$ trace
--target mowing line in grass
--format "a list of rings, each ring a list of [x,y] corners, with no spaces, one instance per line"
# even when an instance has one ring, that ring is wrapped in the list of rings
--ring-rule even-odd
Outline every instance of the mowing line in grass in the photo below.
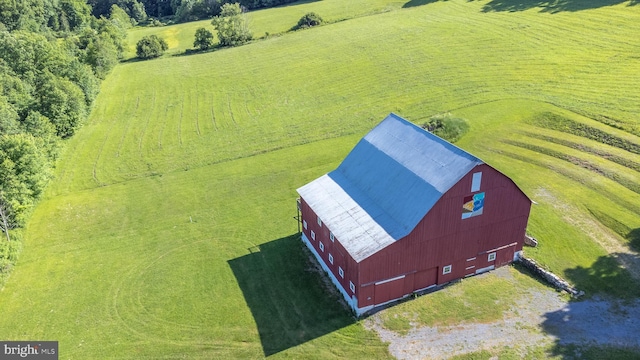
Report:
[[[218,127],[216,121],[214,109],[214,94],[212,94],[211,97],[210,109],[211,111],[211,122],[212,120],[213,128],[216,130],[214,131],[218,131]]]
[[[239,126],[235,119],[235,117],[233,111],[231,107],[231,103],[230,96],[231,95],[227,94],[227,105],[229,112],[231,120],[235,127]]]
[[[151,118],[152,113],[150,110],[148,113],[147,111],[146,121],[141,133],[139,137],[138,146],[138,150],[141,156],[143,155],[142,152],[142,147],[143,141],[147,128],[149,125]],[[151,109],[156,109],[155,104],[156,106],[156,91],[154,88],[151,105]]]
[[[120,157],[120,154],[124,144],[126,136],[128,132],[130,124],[132,124],[135,118],[137,120],[137,111],[139,107],[140,101],[140,96],[137,96],[136,100],[136,104],[131,116],[131,118],[121,119],[121,121],[124,120],[124,128],[122,129],[120,139],[115,152],[115,156],[116,158]],[[126,107],[123,107],[122,110],[126,109]]]
[[[603,194],[612,201],[634,213],[640,213],[640,205],[631,202],[613,192],[609,191],[603,186],[599,185],[593,177],[578,175],[568,167],[548,162],[542,160],[539,153],[533,153],[537,155],[528,156],[522,151],[517,153],[503,149],[492,148],[487,150],[499,154],[543,168],[549,169],[577,183],[587,187],[590,189]]]
[[[196,81],[195,88],[195,97],[196,101],[195,112],[195,123],[196,131],[198,136],[202,136],[201,135],[199,124],[199,116],[198,118],[199,112],[199,97],[198,84]]]
[[[250,111],[248,107],[248,106],[247,93],[243,94],[244,98],[244,106],[246,113],[251,120],[253,120],[250,122],[255,122],[256,119]]]
[[[544,147],[518,141],[504,139],[502,142],[511,145],[523,148],[543,154],[568,162],[600,175],[608,178],[616,182],[622,186],[636,193],[640,194],[640,184],[620,176],[618,173],[606,170],[586,160]]]
[[[556,114],[547,112],[539,114],[535,117],[529,120],[531,124],[544,128],[547,128],[564,132],[583,137],[625,150],[636,154],[640,154],[640,144],[631,141],[627,139],[623,139],[617,136],[591,126],[571,120]]]
[[[179,143],[181,147],[183,145],[182,132],[181,132],[183,117],[184,110],[184,106],[186,99],[186,93],[183,97],[180,109],[180,115],[177,128]]]
[[[600,211],[596,209],[589,208],[589,212],[601,223],[608,228],[612,230],[624,239],[634,242],[630,244],[635,251],[640,251],[638,247],[640,238],[638,236],[638,229],[632,229],[628,226],[612,216],[604,212]]]
[[[105,185],[98,179],[97,175],[97,171],[98,163],[103,152],[104,147],[107,142],[109,138],[110,132],[108,132],[105,137],[103,142],[102,143],[94,161],[93,164],[92,176],[97,185],[100,186]]]
[[[572,148],[580,151],[590,153],[611,161],[635,171],[640,172],[640,163],[608,152],[604,150],[599,149],[564,139],[528,131],[521,131],[520,133],[526,136]]]
[[[166,122],[168,121],[165,120],[161,121],[161,125],[160,130],[158,136],[158,149],[162,150],[163,146],[162,145],[162,140],[163,134],[166,124]],[[165,119],[167,119],[168,116],[169,104],[165,105],[164,118]]]

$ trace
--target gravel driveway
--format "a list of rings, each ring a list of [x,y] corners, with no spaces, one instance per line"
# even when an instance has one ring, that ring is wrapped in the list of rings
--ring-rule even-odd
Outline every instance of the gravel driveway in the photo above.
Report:
[[[453,356],[487,350],[509,347],[520,349],[526,354],[526,348],[555,344],[604,345],[640,348],[640,302],[628,303],[613,302],[597,299],[569,302],[557,292],[550,289],[531,289],[520,298],[515,306],[508,311],[501,320],[492,323],[460,324],[453,326],[412,328],[405,337],[386,329],[382,325],[380,313],[373,315],[365,320],[365,326],[377,332],[383,342],[389,342],[389,352],[398,359],[445,359]],[[494,272],[508,271],[506,266]]]

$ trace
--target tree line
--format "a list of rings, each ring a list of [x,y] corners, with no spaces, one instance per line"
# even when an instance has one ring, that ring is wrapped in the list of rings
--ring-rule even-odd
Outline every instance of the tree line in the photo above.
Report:
[[[108,15],[99,17],[93,16],[91,7],[83,0],[0,0],[0,228],[9,241],[9,230],[23,225],[30,210],[41,194],[49,178],[62,140],[71,137],[86,118],[99,91],[100,82],[119,61],[125,48],[126,30],[133,23],[125,11],[116,5],[111,6]]]
[[[240,6],[248,10],[271,7],[294,2],[299,0],[87,0],[93,9],[93,15],[97,17],[105,16],[109,13],[111,6],[115,4],[127,12],[128,15],[137,22],[147,21],[149,17],[157,19],[170,19],[174,21],[181,22],[191,21],[214,17],[220,15],[223,5],[227,3],[234,3],[238,2]]]

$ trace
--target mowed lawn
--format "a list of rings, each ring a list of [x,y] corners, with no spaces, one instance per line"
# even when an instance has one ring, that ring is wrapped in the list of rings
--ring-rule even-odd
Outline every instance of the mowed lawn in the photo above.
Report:
[[[541,247],[526,252],[589,293],[626,298],[639,296],[632,286],[620,289],[613,284],[638,284],[597,241],[608,234],[622,246],[639,246],[639,154],[629,150],[640,144],[639,44],[640,11],[628,2],[606,7],[595,0],[578,9],[509,8],[485,1],[456,0],[441,2],[376,3],[378,11],[351,12],[343,17],[353,19],[255,42],[242,47],[186,56],[167,56],[154,61],[122,63],[107,77],[89,121],[67,145],[54,179],[28,225],[21,260],[0,295],[0,339],[39,339],[60,341],[60,358],[258,358],[266,356],[294,358],[386,358],[386,345],[355,321],[326,289],[296,237],[296,188],[334,168],[361,137],[391,111],[419,123],[433,114],[449,111],[468,120],[472,130],[457,143],[513,178],[538,204],[533,207],[529,231],[540,239]],[[251,13],[255,24],[279,24],[275,28],[286,29],[293,9],[338,14],[342,2],[325,0]],[[625,141],[606,146],[570,129],[575,122]],[[179,33],[193,23],[153,30]],[[190,48],[189,36],[181,36],[173,48]],[[599,231],[587,230],[583,218],[593,222]],[[548,119],[569,126],[550,128]]]
[[[324,0],[320,1],[314,0],[308,0],[289,4],[280,7],[248,12],[246,18],[254,39],[258,39],[273,36],[277,36],[288,31],[297,24],[298,20],[307,13],[314,12],[321,15],[323,21],[331,23],[359,17],[377,14],[398,9],[407,3],[404,1],[382,0],[358,0],[344,1]],[[169,47],[167,51],[167,55],[178,55],[184,53],[188,49],[193,49],[194,35],[197,28],[205,28],[214,33],[214,42],[218,41],[210,18],[174,26],[166,26],[161,28],[149,27],[139,27],[130,31],[128,50],[125,54],[125,59],[135,58],[136,44],[142,37],[153,34],[157,35],[165,39]]]

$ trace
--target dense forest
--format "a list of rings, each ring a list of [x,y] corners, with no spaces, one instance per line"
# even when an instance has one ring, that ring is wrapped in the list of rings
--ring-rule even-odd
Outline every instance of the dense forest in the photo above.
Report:
[[[123,9],[136,23],[147,21],[149,17],[159,19],[166,19],[179,22],[190,21],[212,17],[218,15],[224,3],[233,3],[237,2],[243,7],[248,10],[253,9],[278,6],[299,0],[190,0],[87,0],[93,9],[93,15],[97,17],[108,15],[112,6],[116,5]]]
[[[124,49],[127,28],[131,26],[131,21],[125,11],[113,4],[107,15],[96,18],[91,13],[91,8],[84,0],[0,0],[0,223],[0,227],[9,241],[9,230],[23,225],[27,214],[42,192],[49,178],[62,139],[72,136],[86,118],[99,89],[100,82],[117,63]]]

